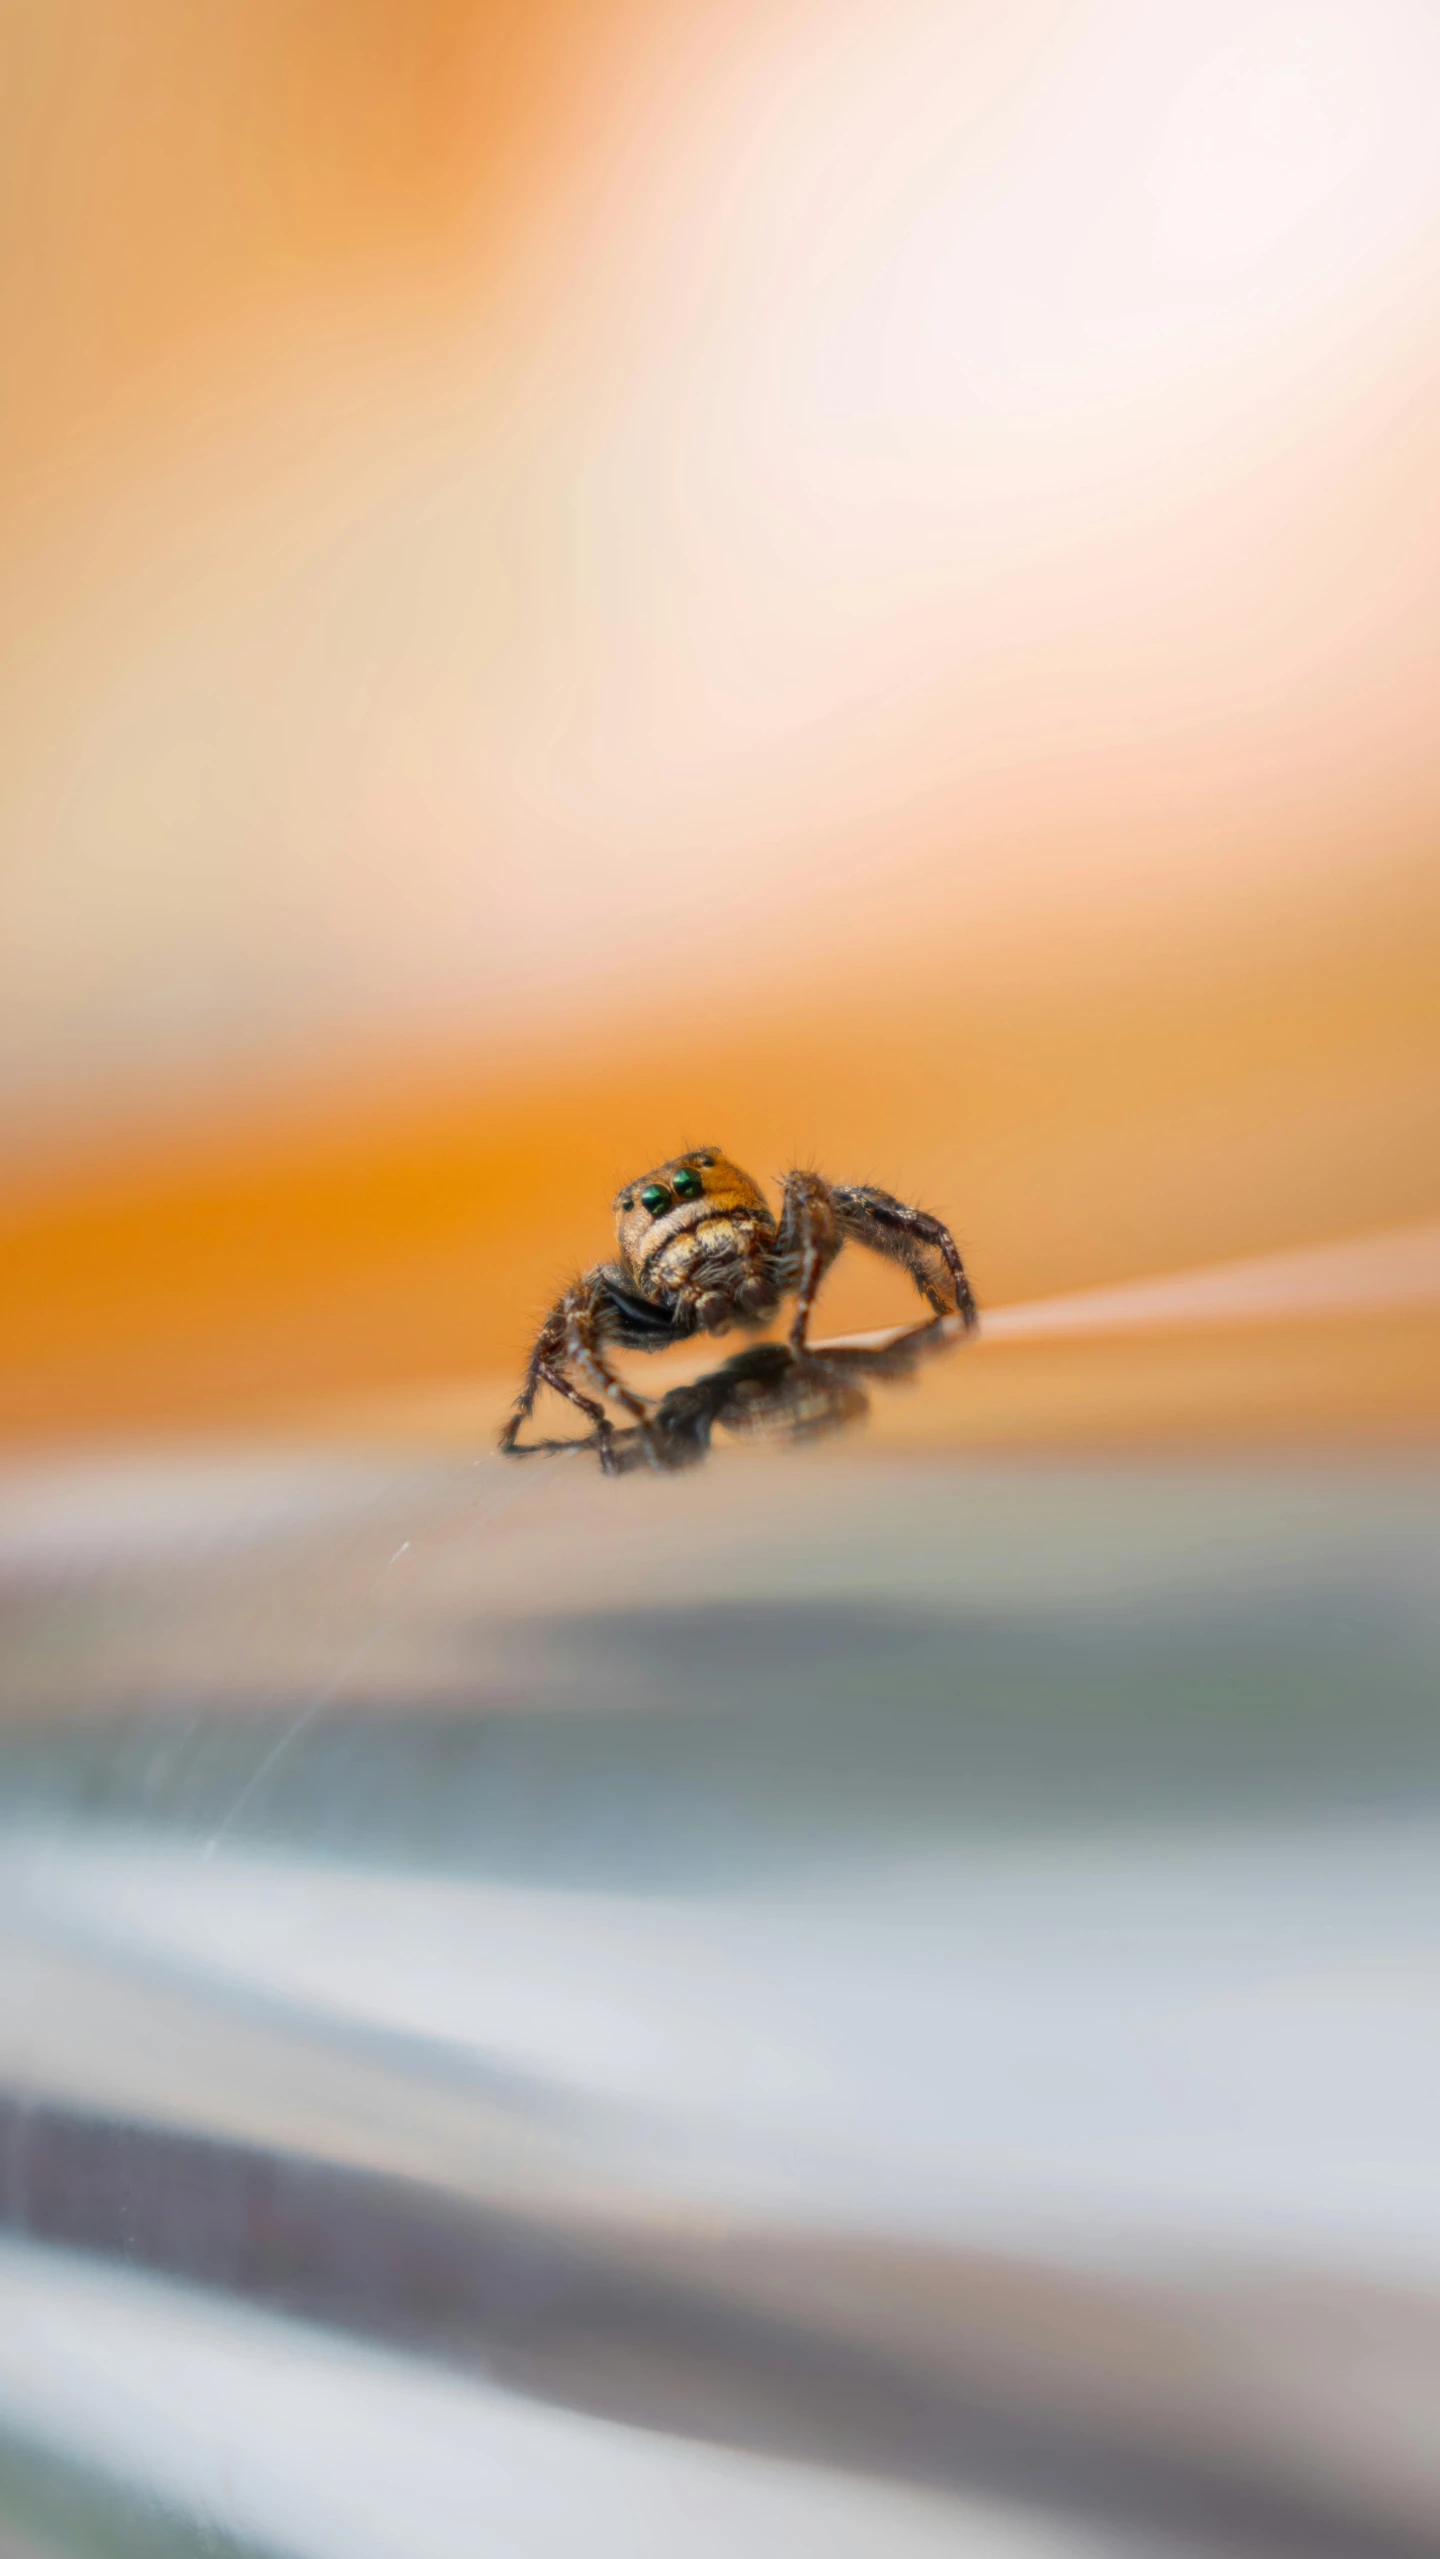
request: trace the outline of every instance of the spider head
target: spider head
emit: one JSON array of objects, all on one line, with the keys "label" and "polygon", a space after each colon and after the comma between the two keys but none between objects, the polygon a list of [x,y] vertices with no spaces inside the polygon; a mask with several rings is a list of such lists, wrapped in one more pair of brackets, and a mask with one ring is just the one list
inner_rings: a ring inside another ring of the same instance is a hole
[{"label": "spider head", "polygon": [[616,1228],[623,1260],[642,1279],[675,1238],[709,1226],[754,1229],[758,1224],[769,1230],[774,1222],[764,1194],[752,1178],[713,1147],[693,1148],[626,1184],[615,1200]]}]

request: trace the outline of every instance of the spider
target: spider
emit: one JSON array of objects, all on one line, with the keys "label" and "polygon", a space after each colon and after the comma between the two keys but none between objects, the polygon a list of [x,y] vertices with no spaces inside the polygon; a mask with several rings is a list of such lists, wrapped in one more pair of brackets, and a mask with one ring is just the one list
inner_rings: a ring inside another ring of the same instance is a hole
[{"label": "spider", "polygon": [[592,1424],[603,1461],[613,1432],[603,1397],[643,1424],[649,1408],[609,1367],[609,1349],[654,1351],[696,1335],[763,1327],[792,1296],[791,1351],[804,1354],[810,1316],[823,1276],[847,1241],[856,1241],[901,1263],[936,1316],[957,1317],[968,1331],[979,1318],[955,1241],[941,1221],[873,1186],[833,1186],[813,1171],[796,1170],[787,1175],[778,1220],[760,1186],[714,1146],[688,1150],[623,1188],[614,1202],[619,1255],[573,1282],[546,1317],[532,1351],[523,1384],[498,1445],[506,1455],[541,1453],[573,1443],[518,1443],[542,1385],[575,1404]]}]

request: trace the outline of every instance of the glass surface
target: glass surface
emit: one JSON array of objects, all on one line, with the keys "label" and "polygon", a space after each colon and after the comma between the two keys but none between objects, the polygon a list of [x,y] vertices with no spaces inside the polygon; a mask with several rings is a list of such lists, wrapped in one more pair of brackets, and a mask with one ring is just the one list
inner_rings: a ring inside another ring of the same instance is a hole
[{"label": "glass surface", "polygon": [[1440,1629],[1436,1476],[1420,1463],[893,1461],[854,1450],[724,1455],[682,1477],[259,1446],[10,1469],[0,1510],[5,1581],[0,2476],[14,2551],[377,2553],[1084,2551],[1117,2546],[1400,2554],[1440,2535],[1440,2049]]}]

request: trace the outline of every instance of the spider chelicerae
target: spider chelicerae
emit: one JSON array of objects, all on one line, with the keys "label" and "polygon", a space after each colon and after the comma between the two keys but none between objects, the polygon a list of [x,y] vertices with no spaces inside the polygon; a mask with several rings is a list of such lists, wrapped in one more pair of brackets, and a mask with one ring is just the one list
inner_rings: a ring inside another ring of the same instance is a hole
[{"label": "spider chelicerae", "polygon": [[[521,1391],[499,1441],[502,1452],[519,1456],[593,1444],[606,1465],[617,1464],[619,1436],[657,1452],[648,1403],[617,1376],[606,1357],[610,1350],[654,1351],[699,1335],[764,1328],[787,1299],[795,1300],[788,1352],[772,1345],[727,1364],[753,1402],[764,1375],[772,1403],[787,1360],[788,1393],[798,1398],[803,1371],[824,1402],[816,1360],[806,1344],[811,1312],[824,1275],[847,1242],[857,1242],[899,1263],[911,1276],[935,1319],[919,1335],[973,1330],[979,1318],[955,1239],[940,1220],[872,1185],[833,1185],[811,1170],[794,1170],[786,1177],[778,1218],[758,1183],[714,1146],[691,1149],[624,1186],[615,1201],[618,1255],[573,1281],[546,1317],[531,1353]],[[593,1426],[589,1441],[519,1442],[542,1386],[573,1403]],[[705,1411],[723,1419],[735,1396],[714,1381]],[[638,1428],[617,1436],[605,1402],[619,1407]],[[682,1389],[663,1400],[660,1416],[671,1406],[695,1391]],[[884,1374],[906,1373],[890,1349]]]}]

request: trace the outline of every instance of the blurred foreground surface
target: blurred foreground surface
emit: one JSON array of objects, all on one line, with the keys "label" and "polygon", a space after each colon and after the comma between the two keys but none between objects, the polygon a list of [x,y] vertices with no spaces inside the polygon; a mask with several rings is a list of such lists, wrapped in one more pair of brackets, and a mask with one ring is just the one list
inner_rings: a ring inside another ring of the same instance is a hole
[{"label": "blurred foreground surface", "polygon": [[1436,1467],[1420,1456],[1198,1461],[725,1454],[700,1477],[608,1483],[579,1466],[256,1446],[220,1453],[14,1463],[0,1488],[4,1617],[0,2508],[14,2553],[225,2551],[359,2559],[499,2553],[1058,2554],[1106,2549],[1399,2555],[1440,2549],[1440,1749]]}]

